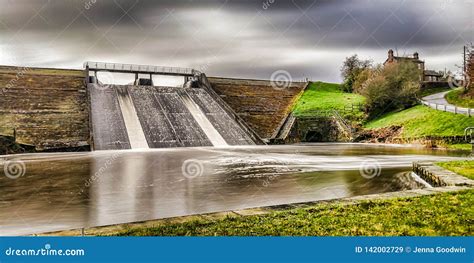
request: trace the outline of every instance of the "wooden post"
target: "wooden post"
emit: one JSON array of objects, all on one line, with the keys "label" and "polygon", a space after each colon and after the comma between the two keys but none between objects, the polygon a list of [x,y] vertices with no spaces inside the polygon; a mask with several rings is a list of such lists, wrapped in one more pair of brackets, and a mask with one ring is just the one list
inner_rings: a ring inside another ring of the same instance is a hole
[{"label": "wooden post", "polygon": [[463,73],[464,83],[463,83],[465,87],[464,88],[465,91],[467,91],[468,87],[466,87],[467,79],[466,61],[466,54],[467,46],[463,46]]}]

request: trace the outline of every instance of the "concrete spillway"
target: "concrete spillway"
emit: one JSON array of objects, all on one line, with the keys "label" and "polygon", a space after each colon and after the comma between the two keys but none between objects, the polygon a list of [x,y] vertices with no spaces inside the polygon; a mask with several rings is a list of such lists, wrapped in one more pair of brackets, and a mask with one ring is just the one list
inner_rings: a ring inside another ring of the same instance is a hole
[{"label": "concrete spillway", "polygon": [[149,148],[147,141],[144,134],[134,106],[132,101],[126,88],[127,87],[117,87],[116,89],[118,96],[118,100],[124,121],[128,136],[131,148],[133,149],[142,148]]},{"label": "concrete spillway", "polygon": [[186,107],[191,114],[194,119],[199,125],[208,138],[214,146],[225,146],[229,145],[226,142],[215,128],[203,113],[203,112],[188,95],[186,92],[182,92],[180,95]]},{"label": "concrete spillway", "polygon": [[91,127],[93,134],[94,149],[131,149],[130,144],[123,117],[122,116],[117,94],[112,86],[100,86],[96,84],[89,84],[88,89],[90,97]]},{"label": "concrete spillway", "polygon": [[167,87],[103,85],[89,84],[91,115],[94,149],[99,150],[119,149],[183,147],[241,145],[255,144],[252,138],[240,124],[222,108],[220,104],[209,95],[207,90],[200,88],[189,88]]}]

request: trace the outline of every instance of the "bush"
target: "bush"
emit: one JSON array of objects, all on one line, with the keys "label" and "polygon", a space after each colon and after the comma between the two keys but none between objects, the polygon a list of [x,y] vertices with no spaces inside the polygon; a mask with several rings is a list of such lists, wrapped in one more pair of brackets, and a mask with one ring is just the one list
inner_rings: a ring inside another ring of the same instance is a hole
[{"label": "bush", "polygon": [[369,70],[360,75],[356,82],[357,92],[366,97],[366,109],[370,117],[377,116],[385,112],[396,109],[405,108],[412,106],[416,103],[416,94],[420,91],[419,75],[419,71],[415,64],[407,62],[402,63],[395,63]]}]

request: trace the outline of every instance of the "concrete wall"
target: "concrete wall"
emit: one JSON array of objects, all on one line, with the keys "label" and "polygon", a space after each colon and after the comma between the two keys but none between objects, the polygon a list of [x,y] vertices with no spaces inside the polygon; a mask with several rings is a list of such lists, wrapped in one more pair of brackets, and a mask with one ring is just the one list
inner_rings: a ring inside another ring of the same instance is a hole
[{"label": "concrete wall", "polygon": [[233,110],[262,138],[268,139],[274,137],[283,123],[285,119],[291,111],[295,103],[302,94],[307,84],[308,83],[297,82],[293,83],[287,88],[282,90],[273,88],[270,80],[259,80],[237,79],[208,77],[212,87]]},{"label": "concrete wall", "polygon": [[89,131],[88,124],[89,123],[85,88],[83,83],[84,77],[82,70],[67,70],[32,68],[6,67],[2,66],[0,70],[0,135],[13,135],[13,130],[16,129],[16,141],[23,144],[35,145],[37,149],[54,149],[66,147],[88,146]]}]

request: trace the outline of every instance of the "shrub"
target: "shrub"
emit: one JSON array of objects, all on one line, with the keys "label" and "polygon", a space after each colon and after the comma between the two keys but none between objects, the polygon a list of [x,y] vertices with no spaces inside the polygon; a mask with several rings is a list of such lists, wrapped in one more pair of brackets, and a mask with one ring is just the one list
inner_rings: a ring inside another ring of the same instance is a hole
[{"label": "shrub", "polygon": [[[378,67],[362,74],[361,73],[357,82],[357,92],[366,97],[366,109],[369,114],[369,117],[377,116],[385,112],[396,109],[405,108],[412,106],[416,103],[416,94],[420,91],[419,75],[419,71],[415,64],[407,62],[400,62],[387,65],[383,67]],[[358,83],[359,82],[363,82],[363,84]]]}]

